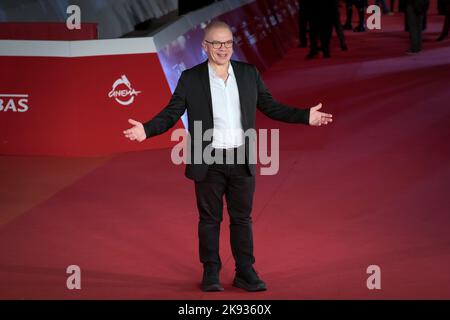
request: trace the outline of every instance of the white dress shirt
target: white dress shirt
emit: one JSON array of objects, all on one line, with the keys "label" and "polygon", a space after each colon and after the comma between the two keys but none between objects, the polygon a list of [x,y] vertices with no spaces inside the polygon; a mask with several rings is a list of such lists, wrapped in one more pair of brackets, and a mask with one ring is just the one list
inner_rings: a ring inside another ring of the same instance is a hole
[{"label": "white dress shirt", "polygon": [[244,144],[244,137],[241,119],[241,112],[238,87],[231,63],[229,64],[228,71],[228,78],[226,82],[218,76],[216,74],[213,67],[208,63],[209,76],[212,102],[214,126],[212,148],[235,148]]}]

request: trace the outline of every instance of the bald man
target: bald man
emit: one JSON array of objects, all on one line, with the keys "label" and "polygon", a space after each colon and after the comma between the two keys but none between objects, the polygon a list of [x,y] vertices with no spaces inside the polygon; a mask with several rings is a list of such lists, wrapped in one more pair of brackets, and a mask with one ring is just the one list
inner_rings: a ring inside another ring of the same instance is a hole
[{"label": "bald man", "polygon": [[[134,126],[123,132],[127,139],[140,142],[165,132],[176,123],[187,109],[190,142],[190,155],[194,155],[196,148],[200,148],[204,156],[206,151],[211,150],[215,160],[212,164],[204,158],[186,164],[185,176],[194,181],[196,199],[199,215],[198,231],[200,260],[203,265],[203,276],[200,287],[204,291],[223,291],[219,276],[222,264],[219,252],[219,237],[222,218],[223,198],[225,197],[230,218],[230,239],[232,252],[235,262],[235,277],[232,285],[248,291],[259,291],[266,290],[266,284],[259,276],[253,266],[255,262],[251,214],[255,183],[256,164],[251,161],[251,143],[243,133],[255,128],[255,115],[257,109],[272,119],[292,123],[300,123],[315,126],[326,125],[332,121],[332,115],[320,112],[321,105],[305,109],[290,107],[276,102],[264,84],[258,71],[253,65],[232,60],[233,48],[233,36],[229,26],[223,22],[216,21],[209,24],[205,29],[202,47],[207,54],[208,60],[183,72],[180,77],[176,88],[168,105],[150,121],[143,123],[130,119],[129,123]],[[207,130],[213,130],[212,141],[202,141]],[[193,130],[200,125],[202,130]]]}]

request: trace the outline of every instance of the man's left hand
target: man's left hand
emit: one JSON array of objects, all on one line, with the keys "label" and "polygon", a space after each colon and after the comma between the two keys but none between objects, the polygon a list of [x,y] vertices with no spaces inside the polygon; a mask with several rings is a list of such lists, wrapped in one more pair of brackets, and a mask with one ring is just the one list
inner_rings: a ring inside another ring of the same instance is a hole
[{"label": "man's left hand", "polygon": [[309,121],[309,125],[314,126],[316,126],[327,125],[328,123],[333,121],[332,116],[332,114],[325,113],[318,111],[322,107],[321,103],[311,108],[310,111]]}]

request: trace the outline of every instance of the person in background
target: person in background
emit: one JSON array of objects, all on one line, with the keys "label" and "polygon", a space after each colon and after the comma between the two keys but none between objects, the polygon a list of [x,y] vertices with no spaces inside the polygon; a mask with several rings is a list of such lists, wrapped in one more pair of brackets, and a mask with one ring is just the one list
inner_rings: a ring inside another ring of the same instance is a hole
[{"label": "person in background", "polygon": [[395,0],[390,0],[390,10],[392,13],[395,12]]},{"label": "person in background", "polygon": [[380,6],[382,9],[383,14],[392,15],[392,14],[387,5],[385,0],[375,0],[375,5]]},{"label": "person in background", "polygon": [[304,3],[309,0],[299,0],[299,11],[298,15],[299,27],[299,48],[306,48],[308,44],[307,38],[308,30],[309,32],[308,27],[309,23],[308,22],[308,18],[305,9],[305,5]]},{"label": "person in background", "polygon": [[424,17],[426,16],[429,5],[429,0],[406,0],[406,14],[410,37],[410,49],[406,52],[409,54],[415,54],[419,53],[422,49],[422,34],[424,21]]},{"label": "person in background", "polygon": [[[407,0],[399,0],[399,12],[404,13],[404,18],[405,16],[404,23],[404,28],[405,32],[409,32],[408,19],[407,13],[406,10],[406,6]],[[423,16],[422,27],[422,31],[425,31],[427,28],[427,15],[425,15]]]},{"label": "person in background", "polygon": [[[310,43],[310,50],[306,58],[308,59],[312,59],[317,56],[320,49],[323,53],[324,58],[330,58],[330,44],[334,22],[336,17],[335,10],[337,10],[336,4],[337,4],[335,0],[316,0],[312,1],[304,1],[304,6],[309,23],[310,29],[309,35]],[[317,45],[320,39],[320,47]]]},{"label": "person in background", "polygon": [[334,7],[335,5],[334,14],[334,19],[333,26],[335,30],[339,40],[341,50],[343,51],[347,51],[348,49],[345,39],[345,37],[341,23],[340,14],[340,0],[335,0]]},{"label": "person in background", "polygon": [[365,30],[365,11],[368,5],[368,4],[367,0],[346,0],[346,22],[343,27],[344,30],[350,30],[352,29],[352,25],[353,7],[354,5],[356,7],[358,11],[359,21],[358,25],[352,30],[355,32],[364,32]]},{"label": "person in background", "polygon": [[445,19],[442,31],[440,35],[437,40],[438,41],[442,41],[447,37],[448,37],[450,29],[450,0],[439,0],[439,13],[445,15]]}]

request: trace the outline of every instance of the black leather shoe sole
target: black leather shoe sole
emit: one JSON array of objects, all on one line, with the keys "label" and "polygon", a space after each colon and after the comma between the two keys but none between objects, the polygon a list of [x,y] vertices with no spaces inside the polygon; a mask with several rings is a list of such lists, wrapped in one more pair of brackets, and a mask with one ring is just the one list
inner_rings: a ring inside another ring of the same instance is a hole
[{"label": "black leather shoe sole", "polygon": [[206,285],[202,284],[201,286],[201,290],[205,292],[213,292],[224,291],[224,289],[220,284],[216,283],[217,284],[212,284]]},{"label": "black leather shoe sole", "polygon": [[243,279],[241,278],[236,277],[233,282],[233,286],[252,292],[263,291],[267,290],[267,288],[264,282],[262,282],[255,284],[250,284]]}]

